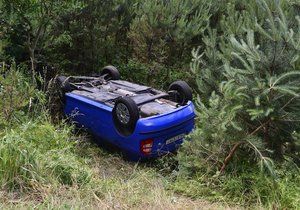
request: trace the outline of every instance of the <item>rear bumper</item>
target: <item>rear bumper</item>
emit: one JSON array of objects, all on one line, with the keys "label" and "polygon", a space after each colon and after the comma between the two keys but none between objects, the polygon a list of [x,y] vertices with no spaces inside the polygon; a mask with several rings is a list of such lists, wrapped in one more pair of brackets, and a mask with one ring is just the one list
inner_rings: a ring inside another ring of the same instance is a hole
[{"label": "rear bumper", "polygon": [[190,102],[185,106],[181,107],[172,112],[151,117],[145,118],[138,120],[136,128],[136,132],[142,134],[149,134],[157,132],[161,132],[180,125],[181,124],[183,124],[187,121],[194,119],[195,115],[194,110],[194,106],[192,102]]},{"label": "rear bumper", "polygon": [[[133,149],[132,154],[138,155],[142,158],[156,157],[177,150],[183,142],[184,138],[181,138],[171,143],[167,144],[167,140],[168,140],[179,135],[185,134],[186,135],[190,133],[194,128],[194,119],[195,117],[194,106],[192,102],[189,102],[187,105],[180,108],[173,112],[147,118],[140,119],[137,123],[135,134],[138,140],[137,143],[140,144],[142,140],[153,139],[153,144],[151,153],[147,155],[143,154],[140,150]],[[137,144],[135,148],[140,148]]]}]

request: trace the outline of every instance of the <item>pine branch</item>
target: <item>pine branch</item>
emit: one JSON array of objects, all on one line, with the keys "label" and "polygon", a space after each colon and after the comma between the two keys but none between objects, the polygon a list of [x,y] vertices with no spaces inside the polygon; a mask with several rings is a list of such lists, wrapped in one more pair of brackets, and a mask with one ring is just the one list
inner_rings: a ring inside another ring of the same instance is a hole
[{"label": "pine branch", "polygon": [[[229,153],[226,157],[220,170],[221,175],[225,170],[226,166],[228,165],[230,161],[233,157],[235,153],[240,146],[244,144],[249,143],[248,141],[245,140],[241,141],[240,141],[235,144],[232,148]],[[256,134],[259,130],[266,126],[271,120],[270,118],[269,120],[262,124],[258,127],[252,132],[247,136],[252,136]]]}]

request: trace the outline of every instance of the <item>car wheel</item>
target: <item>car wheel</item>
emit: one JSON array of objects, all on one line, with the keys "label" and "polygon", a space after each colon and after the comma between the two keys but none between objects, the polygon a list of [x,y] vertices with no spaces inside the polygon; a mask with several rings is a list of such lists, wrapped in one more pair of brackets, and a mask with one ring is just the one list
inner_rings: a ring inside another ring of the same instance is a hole
[{"label": "car wheel", "polygon": [[104,79],[111,80],[119,80],[120,78],[120,74],[117,68],[113,66],[107,66],[103,68],[101,72],[100,76],[104,76],[106,78]]},{"label": "car wheel", "polygon": [[118,99],[117,100],[112,111],[113,120],[115,127],[120,134],[125,136],[129,136],[130,135],[134,132],[136,124],[139,118],[139,112],[138,107],[135,102],[131,98],[127,97],[123,97]]},{"label": "car wheel", "polygon": [[72,88],[68,79],[66,76],[58,76],[56,79],[59,86],[64,93],[72,91]]},{"label": "car wheel", "polygon": [[47,106],[51,117],[51,119],[54,123],[58,123],[63,118],[64,114],[65,94],[65,92],[68,92],[71,88],[68,83],[67,78],[63,76],[57,76],[49,81],[47,93],[48,102]]},{"label": "car wheel", "polygon": [[175,81],[169,86],[169,90],[170,100],[171,100],[181,105],[185,105],[188,101],[192,100],[192,90],[188,84],[184,81]]}]

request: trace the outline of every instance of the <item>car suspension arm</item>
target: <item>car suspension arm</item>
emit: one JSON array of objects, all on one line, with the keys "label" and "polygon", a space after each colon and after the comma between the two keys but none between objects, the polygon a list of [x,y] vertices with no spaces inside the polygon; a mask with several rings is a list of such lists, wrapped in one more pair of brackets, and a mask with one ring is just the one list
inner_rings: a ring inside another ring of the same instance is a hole
[{"label": "car suspension arm", "polygon": [[160,93],[162,94],[155,95],[146,99],[146,100],[139,102],[136,104],[139,106],[143,105],[149,102],[153,101],[157,99],[162,98],[169,96],[167,93]]}]

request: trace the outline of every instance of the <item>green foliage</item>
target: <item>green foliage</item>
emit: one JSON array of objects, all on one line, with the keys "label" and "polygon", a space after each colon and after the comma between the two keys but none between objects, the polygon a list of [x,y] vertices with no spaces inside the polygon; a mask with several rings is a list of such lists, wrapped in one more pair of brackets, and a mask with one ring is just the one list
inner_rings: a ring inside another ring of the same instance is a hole
[{"label": "green foliage", "polygon": [[61,16],[54,29],[54,33],[62,34],[64,38],[61,42],[57,42],[55,46],[52,47],[49,55],[53,66],[57,68],[59,71],[63,70],[71,74],[84,74],[99,73],[102,67],[109,64],[113,64],[117,66],[126,62],[128,58],[130,49],[129,42],[127,38],[127,31],[129,30],[129,26],[134,14],[132,10],[135,1],[127,0],[123,0],[109,1],[111,0],[97,1],[92,0],[90,1],[78,1],[81,2],[85,2],[84,6],[78,11],[71,11]]},{"label": "green foliage", "polygon": [[135,58],[149,67],[148,78],[147,82],[151,82],[151,78],[155,76],[159,77],[160,72],[163,72],[165,80],[169,83],[170,75],[169,67],[174,65],[174,63],[181,63],[185,64],[187,61],[188,55],[193,46],[193,41],[200,37],[203,32],[208,25],[210,2],[201,0],[181,1],[173,0],[171,1],[140,1],[135,7],[135,11],[136,15],[130,26],[129,37],[132,41],[132,45]]},{"label": "green foliage", "polygon": [[[0,95],[1,99],[0,104],[1,108],[0,117],[0,129],[10,125],[24,117],[28,112],[33,110],[37,112],[41,111],[41,106],[45,101],[43,93],[37,89],[33,84],[32,86],[32,81],[29,77],[24,74],[26,67],[22,66],[17,67],[15,63],[12,63],[11,66],[7,66],[3,61],[0,72]],[[38,100],[39,105],[33,102]]]},{"label": "green foliage", "polygon": [[[294,155],[285,151],[295,151],[292,134],[300,129],[298,121],[300,112],[299,59],[300,50],[299,45],[299,17],[290,15],[290,19],[286,16],[282,4],[271,1],[261,1],[257,3],[250,3],[246,12],[242,12],[243,21],[250,24],[244,24],[242,29],[243,34],[231,28],[237,26],[234,20],[227,18],[223,19],[221,23],[226,22],[232,26],[223,29],[226,36],[218,36],[215,30],[209,30],[208,36],[203,39],[207,46],[201,54],[200,49],[193,51],[194,59],[191,65],[193,71],[197,76],[197,82],[200,94],[204,99],[199,106],[199,116],[201,120],[195,139],[204,143],[190,143],[203,145],[208,142],[217,147],[221,145],[221,148],[208,148],[211,153],[219,156],[218,161],[222,161],[228,154],[230,149],[244,140],[243,147],[247,145],[256,151],[254,157],[265,157],[257,151],[270,149],[274,151],[274,157],[280,158],[284,155]],[[289,26],[288,21],[295,21],[296,25]],[[213,91],[212,95],[207,99],[208,91]],[[263,18],[259,15],[264,11],[268,12],[263,14]],[[268,163],[267,159],[263,159],[263,163]],[[284,147],[293,147],[285,150]],[[228,11],[232,11],[231,6]],[[269,164],[265,164],[268,169]],[[252,19],[256,20],[253,24]]]},{"label": "green foliage", "polygon": [[285,168],[277,169],[276,172],[279,176],[275,180],[271,179],[260,172],[257,167],[251,167],[245,163],[245,171],[238,174],[228,174],[219,178],[213,177],[204,173],[190,179],[184,176],[180,176],[168,187],[178,193],[181,193],[194,198],[203,198],[203,197],[212,201],[221,201],[236,205],[240,205],[247,208],[254,208],[254,203],[258,206],[263,206],[269,209],[275,208],[284,209],[297,209],[300,203],[299,196],[300,189],[298,184],[300,176],[299,175],[299,168],[290,167],[288,172]]},{"label": "green foliage", "polygon": [[[260,0],[248,2],[232,2],[226,6],[225,14],[217,25],[208,29],[203,39],[205,46],[192,50],[193,60],[190,68],[197,78],[198,94],[197,107],[199,120],[196,131],[190,136],[191,140],[184,143],[178,154],[179,168],[179,174],[177,190],[182,191],[192,196],[209,194],[212,198],[231,200],[240,203],[261,203],[266,206],[276,206],[280,208],[296,208],[299,204],[298,195],[300,190],[296,187],[291,187],[290,193],[286,192],[286,186],[295,185],[299,173],[296,165],[293,169],[286,166],[278,167],[288,160],[299,165],[299,151],[298,142],[300,106],[300,80],[299,15],[296,3],[284,1]],[[191,177],[190,185],[184,180]]]},{"label": "green foliage", "polygon": [[[143,200],[145,205],[153,204],[155,199],[166,198],[164,190],[157,192],[156,172],[115,163],[115,157],[99,154],[98,149],[74,140],[71,129],[60,123],[55,126],[50,124],[45,106],[45,95],[39,89],[45,89],[46,82],[56,74],[97,74],[103,65],[113,64],[119,68],[124,79],[165,89],[175,79],[186,79],[198,94],[196,101],[198,116],[196,120],[197,128],[170,163],[161,161],[162,173],[171,184],[170,189],[192,197],[207,196],[214,200],[225,200],[240,204],[249,204],[257,203],[270,208],[297,208],[299,204],[299,169],[294,165],[299,165],[300,114],[299,57],[300,34],[299,2],[294,0],[259,0],[255,1],[239,0],[195,0],[181,1],[177,0],[155,1],[128,0],[76,1],[5,0],[0,2],[0,60],[6,62],[1,64],[0,81],[0,178],[1,193],[7,189],[17,192],[60,190],[65,187],[74,190],[69,197],[75,196],[84,203],[92,202],[90,196],[103,208],[112,207],[101,202],[113,203],[113,208],[125,208],[136,207]],[[116,205],[120,200],[126,200],[126,204]],[[151,189],[151,196],[145,192],[145,188]],[[188,70],[191,58],[192,75]],[[99,179],[99,169],[104,176]],[[69,204],[71,208],[77,205]]]},{"label": "green foliage", "polygon": [[[113,1],[66,1],[62,3],[58,1],[4,1],[1,16],[3,20],[0,25],[5,33],[0,35],[4,51],[3,60],[12,57],[19,62],[25,62],[30,65],[31,71],[42,73],[44,77],[52,77],[58,72],[66,72],[70,74],[87,74],[98,73],[103,66],[111,64],[121,67],[132,61],[145,65],[147,76],[146,81],[154,85],[165,86],[177,78],[177,73],[185,77],[189,76],[187,65],[190,61],[190,50],[201,43],[201,36],[209,22],[211,2],[204,0],[179,1],[175,0],[169,1],[142,1],[117,0]],[[162,78],[157,81],[153,78]]]},{"label": "green foliage", "polygon": [[[77,156],[75,153],[77,142],[70,140],[71,129],[65,126],[56,127],[50,124],[47,119],[47,115],[43,108],[44,94],[36,89],[34,85],[30,84],[31,79],[26,76],[25,71],[22,67],[17,67],[14,63],[8,70],[4,63],[2,69],[0,79],[1,89],[0,93],[2,110],[0,116],[1,127],[0,128],[0,188],[7,189],[34,190],[36,187],[56,182],[69,185],[78,184],[84,184],[90,181],[91,172],[84,164],[84,160]],[[62,152],[65,155],[61,156]]]},{"label": "green foliage", "polygon": [[52,125],[46,122],[41,124],[39,121],[33,122],[30,121],[5,132],[6,133],[0,140],[0,166],[1,180],[0,178],[1,187],[12,189],[30,190],[34,189],[36,185],[41,186],[51,183],[58,183],[71,185],[74,184],[84,184],[89,182],[91,174],[91,172],[84,164],[83,160],[81,159],[74,153],[76,142],[71,142],[68,140],[70,135],[70,129],[66,128],[59,130]]},{"label": "green foliage", "polygon": [[[32,77],[35,78],[38,65],[42,64],[41,72],[45,71],[46,62],[50,63],[49,59],[43,55],[48,54],[49,47],[51,47],[59,41],[64,39],[64,34],[55,33],[54,27],[61,16],[72,11],[77,10],[82,7],[82,2],[72,0],[64,1],[54,1],[50,0],[44,1],[37,0],[37,1],[24,0],[18,1],[20,0],[8,1],[4,0],[2,5],[0,5],[3,10],[0,17],[4,19],[2,24],[8,33],[3,36],[8,40],[7,41],[15,44],[11,47],[6,47],[7,54],[13,56],[13,57],[20,56],[21,61],[30,61],[30,66]],[[17,54],[25,54],[27,58],[23,58],[23,56]]]}]

